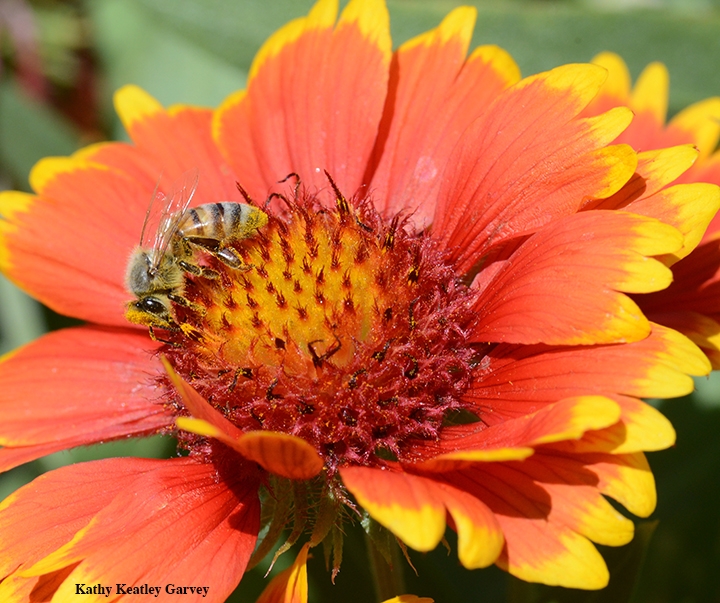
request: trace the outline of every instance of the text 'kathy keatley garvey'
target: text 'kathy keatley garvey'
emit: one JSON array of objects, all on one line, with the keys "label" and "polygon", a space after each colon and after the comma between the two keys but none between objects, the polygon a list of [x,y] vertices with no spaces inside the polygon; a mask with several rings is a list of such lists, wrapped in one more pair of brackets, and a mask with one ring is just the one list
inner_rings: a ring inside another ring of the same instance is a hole
[{"label": "text 'kathy keatley garvey'", "polygon": [[129,586],[125,583],[118,583],[114,586],[97,584],[92,585],[82,584],[76,584],[75,594],[80,595],[100,594],[108,597],[113,594],[124,595],[133,595],[148,594],[158,597],[161,592],[172,595],[186,595],[201,594],[206,597],[210,588],[209,586],[181,586],[173,584],[159,585],[155,586],[146,584]]}]

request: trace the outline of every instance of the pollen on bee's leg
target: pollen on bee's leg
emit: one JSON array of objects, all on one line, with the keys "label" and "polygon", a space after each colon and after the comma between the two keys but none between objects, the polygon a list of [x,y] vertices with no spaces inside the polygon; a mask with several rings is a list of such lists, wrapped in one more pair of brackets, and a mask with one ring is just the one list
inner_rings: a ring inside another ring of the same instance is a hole
[{"label": "pollen on bee's leg", "polygon": [[[413,233],[401,217],[383,220],[368,202],[348,201],[335,186],[333,205],[324,207],[313,195],[284,200],[286,204],[256,234],[228,247],[249,269],[240,271],[208,252],[207,266],[220,274],[217,280],[186,276],[182,291],[189,304],[173,306],[181,328],[170,335],[172,341],[182,344],[165,352],[173,367],[208,401],[242,431],[267,430],[295,435],[310,443],[323,459],[328,477],[344,464],[381,465],[388,459],[418,458],[423,443],[438,438],[446,416],[460,409],[462,395],[469,382],[473,352],[465,337],[473,318],[470,308],[473,294],[459,282],[430,238]],[[196,437],[179,438],[188,447],[201,445]]]}]

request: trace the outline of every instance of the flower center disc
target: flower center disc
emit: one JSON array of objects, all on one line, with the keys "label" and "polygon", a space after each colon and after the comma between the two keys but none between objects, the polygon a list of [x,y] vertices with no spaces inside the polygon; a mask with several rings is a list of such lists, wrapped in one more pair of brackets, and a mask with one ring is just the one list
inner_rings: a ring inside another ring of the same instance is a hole
[{"label": "flower center disc", "polygon": [[[231,269],[210,256],[197,258],[219,274],[218,278],[186,275],[185,294],[195,308],[174,307],[181,329],[170,334],[170,344],[163,351],[180,374],[217,409],[242,430],[270,430],[296,435],[311,443],[323,457],[330,473],[345,463],[376,465],[388,458],[406,460],[420,458],[423,442],[437,439],[447,413],[461,408],[461,397],[470,380],[472,351],[466,340],[472,318],[472,294],[457,278],[429,237],[408,233],[408,225],[397,217],[387,223],[365,202],[354,208],[341,196],[333,209],[323,208],[313,196],[287,202],[288,209],[269,218],[268,224],[255,235],[234,245],[248,267],[244,270]],[[199,443],[194,435],[181,433],[180,443],[191,448]]]}]

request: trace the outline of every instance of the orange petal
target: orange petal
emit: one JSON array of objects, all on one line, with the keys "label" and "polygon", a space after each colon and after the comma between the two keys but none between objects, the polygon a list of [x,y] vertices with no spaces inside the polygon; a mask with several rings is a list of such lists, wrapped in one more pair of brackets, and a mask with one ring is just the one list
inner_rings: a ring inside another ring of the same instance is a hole
[{"label": "orange petal", "polygon": [[462,132],[485,111],[499,93],[519,79],[519,70],[508,54],[495,46],[480,47],[466,60],[465,56],[471,39],[477,10],[470,7],[459,7],[448,14],[437,28],[410,40],[399,48],[394,58],[384,119],[381,124],[374,160],[377,166],[370,185],[371,194],[379,209],[390,215],[402,210],[413,210],[413,221],[420,227],[428,224],[432,217],[442,175],[452,150]]},{"label": "orange petal", "polygon": [[[524,580],[574,588],[595,589],[607,585],[608,573],[602,558],[588,539],[576,531],[582,512],[576,507],[574,515],[568,507],[563,510],[554,506],[553,491],[545,488],[545,483],[536,483],[525,471],[527,461],[519,463],[493,464],[478,466],[448,475],[446,479],[457,488],[464,490],[483,501],[492,510],[505,538],[505,547],[497,562],[499,566]],[[585,502],[578,497],[578,506],[582,509]],[[554,474],[551,481],[557,482],[562,479]],[[572,519],[570,527],[563,521]],[[602,498],[597,494],[595,500]]]},{"label": "orange petal", "polygon": [[632,175],[638,160],[631,148],[605,146],[626,127],[632,117],[628,110],[619,108],[596,118],[574,119],[599,88],[606,74],[603,69],[589,65],[568,65],[524,80],[502,93],[490,108],[463,133],[450,158],[440,190],[433,230],[444,245],[451,249],[451,256],[461,273],[468,270],[487,249],[508,239],[531,233],[560,216],[576,212],[586,198],[612,196]]},{"label": "orange petal", "polygon": [[[94,516],[131,482],[154,468],[159,461],[147,459],[113,458],[66,466],[44,474],[7,497],[0,505],[0,534],[3,544],[0,554],[0,579],[20,568],[27,568],[72,539],[76,532],[87,525]],[[93,491],[92,496],[77,495],[85,491]]]},{"label": "orange petal", "polygon": [[579,459],[583,460],[598,479],[597,486],[602,493],[613,498],[624,506],[632,513],[640,517],[647,517],[651,515],[655,508],[657,502],[654,477],[643,452],[638,452],[631,454],[618,455],[596,454],[578,455]]},{"label": "orange petal", "polygon": [[389,470],[374,469],[362,467],[344,467],[340,471],[344,484],[368,513],[409,546],[417,550],[426,551],[433,549],[439,542],[445,530],[445,508],[450,515],[458,535],[459,558],[465,567],[472,568],[486,567],[496,560],[502,548],[503,538],[495,518],[486,505],[475,497],[450,485],[423,476]]},{"label": "orange petal", "polygon": [[466,467],[476,463],[493,462],[515,460],[523,460],[533,454],[534,450],[528,447],[491,447],[483,449],[484,442],[470,438],[454,440],[447,443],[449,448],[457,445],[460,449],[438,455],[414,465],[418,469],[426,471],[441,473]]},{"label": "orange petal", "polygon": [[237,458],[220,460],[219,465],[199,463],[187,458],[153,461],[154,469],[123,483],[123,488],[73,539],[22,572],[27,576],[44,574],[80,562],[54,595],[57,600],[72,600],[76,595],[76,584],[111,584],[116,595],[115,584],[188,585],[209,585],[217,600],[224,600],[239,582],[253,549],[259,527],[258,482],[250,467],[239,466]]},{"label": "orange petal", "polygon": [[608,452],[614,454],[621,454],[666,449],[674,444],[676,435],[671,423],[657,410],[651,406],[639,400],[625,396],[613,396],[621,411],[618,422],[603,428],[585,432],[579,440],[553,444],[553,449],[559,449],[572,454],[584,452]]},{"label": "orange petal", "polygon": [[649,197],[640,199],[629,204],[627,209],[633,212],[654,217],[677,228],[684,238],[684,242],[681,248],[669,254],[661,256],[663,263],[670,266],[692,252],[700,242],[710,222],[720,208],[720,187],[713,184],[701,183],[682,184],[667,188]]},{"label": "orange petal", "polygon": [[651,334],[644,340],[623,345],[601,345],[589,347],[561,348],[498,346],[482,360],[483,371],[467,393],[466,398],[487,424],[497,424],[514,417],[523,416],[559,399],[592,394],[610,397],[619,394],[648,398],[681,396],[691,392],[695,386],[689,375],[707,374],[710,369],[709,363],[700,350],[686,338],[676,332],[654,324]]},{"label": "orange petal", "polygon": [[245,457],[255,461],[269,471],[290,479],[309,479],[317,475],[323,469],[323,460],[309,443],[298,437],[288,434],[265,431],[252,431],[244,434],[237,442],[237,448]]},{"label": "orange petal", "polygon": [[180,106],[165,109],[151,96],[136,86],[128,85],[118,90],[115,95],[115,107],[135,146],[129,159],[128,153],[115,147],[102,146],[91,150],[92,161],[101,161],[127,171],[147,183],[146,177],[153,184],[147,189],[144,200],[147,207],[155,184],[161,178],[170,183],[176,182],[189,170],[197,170],[199,174],[198,186],[194,198],[194,205],[225,200],[240,200],[234,176],[228,168],[211,136],[212,110]]},{"label": "orange petal", "polygon": [[[158,344],[150,342],[145,334],[132,330],[105,329],[97,327],[81,327],[53,332],[4,357],[0,363],[0,388],[3,394],[0,404],[3,420],[0,430],[0,442],[4,447],[0,453],[0,468],[7,469],[16,462],[25,462],[51,451],[123,437],[155,433],[172,423],[173,415],[161,405],[156,403],[157,391],[151,375],[160,368],[148,352]],[[12,454],[17,451],[20,458]]]},{"label": "orange petal", "polygon": [[499,523],[490,509],[480,500],[474,496],[464,491],[444,483],[436,483],[433,492],[442,501],[451,517],[458,536],[458,557],[463,566],[469,569],[475,569],[487,567],[496,561],[502,550],[504,543],[504,538]]},{"label": "orange petal", "polygon": [[619,105],[628,105],[631,88],[631,79],[629,71],[623,59],[617,54],[610,52],[604,52],[597,55],[592,59],[592,63],[604,68],[608,71],[608,76],[599,94],[591,103],[586,110],[588,115],[597,115]]},{"label": "orange petal", "polygon": [[679,136],[690,134],[690,141],[699,149],[701,161],[706,159],[716,148],[720,135],[720,97],[713,97],[693,104],[676,114],[670,121],[668,125],[668,131],[672,133],[677,130]]},{"label": "orange petal", "polygon": [[612,507],[596,487],[597,480],[593,474],[593,465],[587,465],[572,456],[567,458],[554,453],[553,447],[549,447],[546,453],[539,452],[532,460],[516,468],[536,483],[541,483],[552,500],[552,519],[567,526],[576,532],[600,544],[611,546],[620,546],[626,544],[632,540],[634,532],[634,523]]},{"label": "orange petal", "polygon": [[255,603],[307,603],[308,597],[307,561],[309,544],[305,544],[301,549],[292,565],[288,568],[274,577],[270,583],[263,591]]},{"label": "orange petal", "polygon": [[672,266],[674,281],[666,290],[643,296],[638,299],[645,313],[659,322],[679,329],[698,341],[712,342],[715,334],[712,322],[699,323],[695,324],[694,314],[702,314],[713,322],[717,322],[718,296],[718,282],[720,275],[718,268],[720,260],[720,239],[707,241],[698,247],[689,256]]},{"label": "orange petal", "polygon": [[658,313],[653,313],[653,319],[662,324],[678,331],[687,337],[703,350],[712,364],[714,370],[720,370],[720,317],[716,316],[712,317],[690,310],[684,310],[682,306],[674,307],[673,300],[669,298],[669,304],[666,312]]},{"label": "orange petal", "polygon": [[631,93],[630,106],[636,114],[649,113],[661,127],[665,122],[667,111],[669,92],[669,75],[666,66],[659,62],[653,62],[647,66],[639,76]]},{"label": "orange petal", "polygon": [[505,420],[478,431],[470,427],[448,428],[445,439],[439,443],[439,448],[448,451],[416,465],[419,469],[437,472],[446,472],[467,467],[475,463],[497,462],[527,459],[534,452],[533,448],[545,444],[571,440],[582,440],[587,433],[609,427],[617,423],[621,417],[621,407],[613,400],[598,396],[580,396],[562,400],[545,406],[533,414]]},{"label": "orange petal", "polygon": [[324,170],[328,171],[341,190],[349,197],[359,188],[374,144],[386,94],[390,54],[389,17],[384,3],[379,0],[368,2],[351,1],[345,9],[334,31],[332,27],[337,3],[323,0],[316,4],[308,17],[294,21],[272,36],[258,54],[251,70],[247,93],[230,96],[216,112],[213,128],[215,138],[237,178],[253,197],[263,200],[277,182],[293,172],[299,174],[303,185],[312,190],[327,190],[329,186]]},{"label": "orange petal", "polygon": [[[141,226],[151,192],[140,190],[136,183],[119,172],[82,160],[70,158],[47,158],[36,164],[31,173],[31,183],[41,193],[38,197],[12,192],[0,193],[0,249],[0,261],[6,274],[22,288],[58,312],[101,324],[128,325],[122,310],[129,297],[123,286],[127,260],[131,250],[139,241]],[[103,199],[102,209],[98,207],[98,198]]]},{"label": "orange petal", "polygon": [[181,396],[183,403],[190,414],[197,419],[199,419],[213,426],[217,433],[221,433],[231,439],[236,439],[242,435],[241,430],[228,420],[217,410],[208,403],[198,392],[179,375],[175,371],[165,356],[160,359],[173,385]]},{"label": "orange petal", "polygon": [[[695,147],[691,145],[680,145],[674,147],[642,152],[638,154],[638,164],[632,177],[617,193],[605,199],[594,200],[584,205],[583,209],[623,209],[633,202],[653,195],[672,182],[689,169],[697,159],[698,153]],[[657,216],[652,214],[643,214]]]}]

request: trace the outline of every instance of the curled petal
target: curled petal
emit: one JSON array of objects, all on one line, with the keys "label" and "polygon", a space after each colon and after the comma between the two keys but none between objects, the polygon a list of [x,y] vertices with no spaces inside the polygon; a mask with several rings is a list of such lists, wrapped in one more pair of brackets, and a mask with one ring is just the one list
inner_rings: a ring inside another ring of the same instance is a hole
[{"label": "curled petal", "polygon": [[290,479],[311,479],[323,469],[323,460],[311,445],[301,438],[288,434],[266,431],[253,431],[244,433],[228,420],[205,400],[175,372],[167,360],[163,359],[163,363],[168,374],[181,396],[186,407],[194,418],[179,417],[176,421],[178,428],[203,436],[215,438],[232,448],[247,458],[256,462],[269,471]]}]

